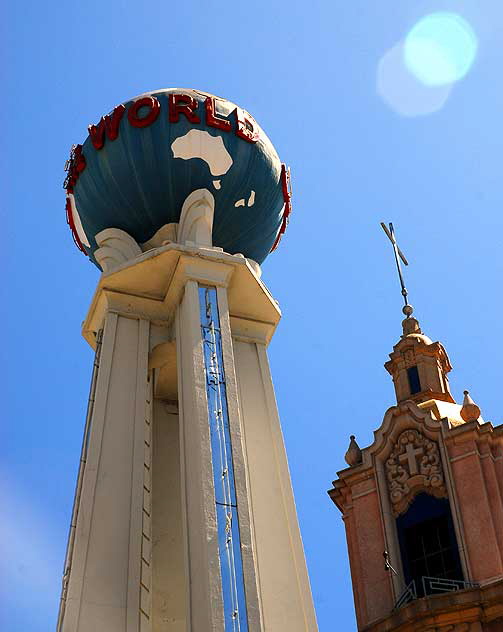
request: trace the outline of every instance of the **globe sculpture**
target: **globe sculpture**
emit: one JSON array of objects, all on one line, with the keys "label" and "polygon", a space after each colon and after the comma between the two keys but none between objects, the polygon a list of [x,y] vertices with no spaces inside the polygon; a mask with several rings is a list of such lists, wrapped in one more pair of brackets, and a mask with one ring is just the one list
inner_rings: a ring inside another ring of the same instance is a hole
[{"label": "globe sculpture", "polygon": [[145,250],[154,236],[165,227],[179,222],[184,201],[196,190],[207,190],[214,201],[212,244],[231,254],[240,253],[260,264],[276,246],[286,228],[291,208],[289,174],[266,135],[249,113],[229,101],[200,91],[180,89],[166,89],[144,94],[120,105],[89,128],[89,134],[82,145],[74,145],[66,165],[67,219],[78,247],[97,265],[95,253],[99,246],[95,238],[103,230],[113,228],[125,231]]}]

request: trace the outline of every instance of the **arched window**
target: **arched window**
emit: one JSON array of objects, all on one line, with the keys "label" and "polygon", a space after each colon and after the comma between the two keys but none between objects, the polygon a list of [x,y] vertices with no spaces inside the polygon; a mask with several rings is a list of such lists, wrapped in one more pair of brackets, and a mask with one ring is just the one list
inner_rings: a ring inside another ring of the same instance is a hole
[{"label": "arched window", "polygon": [[420,493],[414,500],[408,510],[397,518],[396,522],[403,569],[406,585],[414,580],[418,598],[424,596],[428,582],[423,582],[423,577],[453,580],[464,580],[463,576],[453,522],[448,499],[439,499],[425,493]]},{"label": "arched window", "polygon": [[419,376],[418,367],[416,366],[412,366],[407,369],[407,373],[409,384],[410,391],[411,395],[413,395],[421,392],[421,385]]}]

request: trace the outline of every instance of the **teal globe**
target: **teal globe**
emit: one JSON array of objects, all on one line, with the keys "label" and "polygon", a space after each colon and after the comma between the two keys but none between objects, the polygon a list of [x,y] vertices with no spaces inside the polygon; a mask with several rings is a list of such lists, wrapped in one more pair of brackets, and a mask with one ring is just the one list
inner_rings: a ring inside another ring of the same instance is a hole
[{"label": "teal globe", "polygon": [[199,189],[208,189],[214,198],[213,244],[232,254],[240,253],[260,263],[277,244],[286,227],[290,208],[288,175],[271,142],[255,120],[244,110],[227,100],[195,90],[166,89],[145,94],[122,104],[89,128],[89,134],[83,144],[75,146],[67,164],[68,174],[65,184],[67,192],[67,216],[77,244],[95,264],[96,234],[107,228],[118,228],[127,232],[140,244],[149,240],[164,225],[179,221],[183,203],[192,192]]}]

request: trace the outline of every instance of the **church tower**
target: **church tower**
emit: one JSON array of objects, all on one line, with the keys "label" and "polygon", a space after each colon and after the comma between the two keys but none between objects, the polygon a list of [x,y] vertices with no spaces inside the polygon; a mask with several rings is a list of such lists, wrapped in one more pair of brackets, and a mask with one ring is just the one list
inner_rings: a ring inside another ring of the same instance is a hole
[{"label": "church tower", "polygon": [[392,377],[397,403],[387,410],[370,446],[360,449],[353,435],[345,458],[349,467],[338,472],[329,495],[340,511],[345,524],[358,630],[368,632],[414,631],[443,632],[503,631],[503,425],[496,426],[483,420],[478,407],[466,391],[461,406],[456,403],[449,387],[448,376],[452,366],[441,342],[434,342],[423,333],[406,300],[401,336],[384,367]]}]

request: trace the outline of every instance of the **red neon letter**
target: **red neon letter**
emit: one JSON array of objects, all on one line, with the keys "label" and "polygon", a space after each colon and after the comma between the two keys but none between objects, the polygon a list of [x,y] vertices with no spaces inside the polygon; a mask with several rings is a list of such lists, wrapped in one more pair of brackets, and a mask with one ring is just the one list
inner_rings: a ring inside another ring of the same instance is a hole
[{"label": "red neon letter", "polygon": [[77,232],[74,221],[73,216],[71,201],[68,196],[66,199],[66,212],[67,222],[71,230],[74,241],[77,246],[79,250],[85,254],[87,254]]},{"label": "red neon letter", "polygon": [[205,101],[206,117],[206,125],[225,131],[231,131],[231,122],[227,119],[218,117],[216,113],[215,99],[212,97],[207,97]]},{"label": "red neon letter", "polygon": [[72,146],[70,156],[65,166],[65,169],[68,173],[64,185],[68,193],[72,193],[75,185],[81,173],[86,167],[86,160],[82,150],[82,144]]},{"label": "red neon letter", "polygon": [[109,140],[112,141],[118,137],[119,131],[119,126],[123,115],[125,111],[125,106],[121,104],[114,109],[111,115],[107,115],[101,118],[98,125],[89,125],[88,128],[90,138],[94,147],[98,150],[103,148],[105,140],[105,131]]},{"label": "red neon letter", "polygon": [[255,131],[254,122],[251,116],[245,114],[241,109],[237,107],[234,112],[236,119],[237,127],[235,132],[237,136],[251,143],[257,143],[259,136],[258,132]]},{"label": "red neon letter", "polygon": [[285,164],[281,164],[281,174],[280,181],[282,188],[284,203],[284,207],[281,226],[270,252],[273,252],[278,246],[282,237],[285,232],[289,222],[289,217],[291,213],[291,194],[290,171],[287,169]]},{"label": "red neon letter", "polygon": [[[147,127],[155,121],[159,115],[160,107],[159,101],[155,97],[149,96],[136,101],[129,107],[128,116],[129,123],[134,127],[140,128]],[[147,115],[141,118],[139,116],[139,110],[144,107],[148,107],[149,111]]]},{"label": "red neon letter", "polygon": [[188,95],[183,94],[169,93],[169,120],[171,123],[175,123],[179,121],[179,115],[181,114],[185,115],[189,122],[197,124],[200,123],[200,119],[195,112],[197,110],[198,104],[197,100]]},{"label": "red neon letter", "polygon": [[78,174],[79,174],[84,170],[86,166],[86,162],[84,154],[82,152],[82,145],[75,145],[74,154],[74,162],[75,168]]}]

